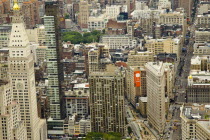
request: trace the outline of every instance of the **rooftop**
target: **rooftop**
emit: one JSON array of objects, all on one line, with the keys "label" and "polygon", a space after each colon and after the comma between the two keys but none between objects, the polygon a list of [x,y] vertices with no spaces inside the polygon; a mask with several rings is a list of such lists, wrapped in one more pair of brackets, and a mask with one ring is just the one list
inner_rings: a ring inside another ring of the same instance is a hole
[{"label": "rooftop", "polygon": [[185,107],[181,109],[183,109],[183,115],[187,118],[189,119],[201,121],[201,123],[203,123],[202,121],[209,120],[210,118],[210,110],[209,106],[210,104],[199,104],[195,103],[189,106],[183,106]]}]

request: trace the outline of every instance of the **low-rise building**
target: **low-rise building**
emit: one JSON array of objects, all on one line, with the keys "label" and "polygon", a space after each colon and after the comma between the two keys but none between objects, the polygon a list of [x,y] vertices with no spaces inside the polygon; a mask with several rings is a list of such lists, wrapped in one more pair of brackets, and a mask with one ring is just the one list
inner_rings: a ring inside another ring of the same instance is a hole
[{"label": "low-rise building", "polygon": [[103,43],[107,44],[110,49],[128,48],[133,48],[137,45],[137,41],[136,40],[131,37],[133,36],[125,35],[106,35],[102,36],[102,43]]},{"label": "low-rise building", "polygon": [[203,55],[199,56],[193,56],[191,59],[191,70],[197,70],[199,74],[200,71],[209,71],[210,69],[210,60],[209,55]]},{"label": "low-rise building", "polygon": [[130,51],[128,55],[128,59],[127,64],[130,66],[142,66],[142,67],[148,62],[153,62],[154,60],[154,54],[152,52],[148,51]]},{"label": "low-rise building", "polygon": [[124,21],[120,21],[120,22],[116,20],[110,19],[109,19],[107,23],[106,29],[106,33],[110,35],[119,35],[126,34],[127,31],[126,27],[127,29],[126,22]]},{"label": "low-rise building", "polygon": [[210,55],[210,43],[195,43],[193,47],[194,50],[193,54],[196,55]]},{"label": "low-rise building", "polygon": [[195,71],[191,71],[190,76],[188,76],[188,85],[186,89],[186,102],[191,103],[209,103],[210,101],[210,93],[209,95],[210,87],[210,73],[205,71],[201,71],[193,70]]},{"label": "low-rise building", "polygon": [[196,20],[197,18],[196,23],[196,29],[201,28],[210,28],[210,17],[209,19],[210,15],[208,12],[207,14],[199,15],[197,15],[197,16]]},{"label": "low-rise building", "polygon": [[210,42],[210,30],[203,30],[205,31],[201,30],[199,31],[195,31],[195,43],[201,43]]},{"label": "low-rise building", "polygon": [[70,90],[65,92],[64,97],[66,112],[66,117],[69,116],[73,116],[75,113],[80,118],[87,116],[89,113],[89,84],[87,83],[82,83],[78,84],[75,84],[72,91]]},{"label": "low-rise building", "polygon": [[119,14],[121,11],[121,5],[106,5],[106,16],[111,19],[116,19]]},{"label": "low-rise building", "polygon": [[70,116],[68,120],[68,123],[63,124],[65,125],[65,134],[72,135],[70,136],[75,135],[85,135],[90,132],[91,132],[91,125],[90,116],[85,119],[83,118],[79,120],[78,120],[76,115],[72,115],[74,116]]},{"label": "low-rise building", "polygon": [[[147,117],[147,97],[139,97],[139,101],[138,104],[139,102],[137,109],[139,109],[140,112],[143,117]],[[165,105],[166,115],[169,109],[169,102],[167,98],[165,100]]]},{"label": "low-rise building", "polygon": [[88,20],[88,29],[91,31],[96,30],[100,30],[101,32],[104,28],[105,30],[106,25],[106,21],[104,13],[103,15],[97,16],[90,16]]},{"label": "low-rise building", "polygon": [[208,140],[210,137],[209,119],[210,113],[210,105],[208,104],[200,104],[202,105],[197,104],[194,104],[190,105],[184,105],[180,108],[181,112],[180,113],[181,121],[182,139],[185,140],[189,139]]},{"label": "low-rise building", "polygon": [[153,53],[153,55],[158,55],[160,53],[173,53],[177,54],[177,58],[179,61],[181,52],[181,46],[182,42],[181,39],[177,38],[172,39],[170,38],[166,39],[150,39],[146,40],[146,42],[145,47],[146,47],[148,51]]}]

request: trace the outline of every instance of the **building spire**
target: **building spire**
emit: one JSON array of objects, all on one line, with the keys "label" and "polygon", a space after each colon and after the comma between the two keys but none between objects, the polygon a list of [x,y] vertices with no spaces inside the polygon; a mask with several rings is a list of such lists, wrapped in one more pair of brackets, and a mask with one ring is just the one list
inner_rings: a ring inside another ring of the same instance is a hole
[{"label": "building spire", "polygon": [[13,9],[15,11],[19,11],[20,9],[19,5],[18,4],[17,0],[14,0],[14,4]]}]

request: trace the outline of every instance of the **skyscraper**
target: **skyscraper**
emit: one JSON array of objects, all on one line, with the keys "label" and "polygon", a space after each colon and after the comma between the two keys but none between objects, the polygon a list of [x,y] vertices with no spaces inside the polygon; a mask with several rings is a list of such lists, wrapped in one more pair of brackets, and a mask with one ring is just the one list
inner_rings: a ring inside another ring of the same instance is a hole
[{"label": "skyscraper", "polygon": [[164,73],[165,69],[165,66],[163,62],[149,62],[145,64],[146,69],[146,73],[147,87],[147,95],[148,99],[147,104],[147,111],[148,121],[151,126],[157,130],[159,134],[162,134],[164,132],[165,120],[165,83],[165,77]]},{"label": "skyscraper", "polygon": [[45,5],[45,12],[46,16],[44,16],[45,33],[46,39],[46,44],[47,48],[46,52],[47,66],[48,84],[47,91],[47,96],[49,97],[50,105],[50,116],[54,119],[60,119],[62,118],[62,114],[60,114],[64,111],[61,111],[62,102],[60,102],[61,97],[62,99],[61,90],[61,83],[63,75],[62,64],[61,66],[60,59],[60,53],[62,48],[60,36],[60,30],[59,7],[59,3],[57,2],[46,2]]},{"label": "skyscraper", "polygon": [[26,127],[27,131],[27,140],[45,140],[46,138],[46,121],[38,118],[37,106],[36,93],[35,83],[34,64],[33,55],[24,24],[23,20],[23,16],[21,15],[20,8],[17,3],[16,1],[13,7],[14,15],[12,19],[12,28],[10,38],[9,47],[9,60],[8,58],[9,66],[9,77],[11,86],[11,90],[13,97],[14,100],[20,104],[20,109],[21,119],[24,123]]},{"label": "skyscraper", "polygon": [[20,107],[18,103],[17,102],[13,100],[13,96],[12,96],[10,83],[8,81],[2,80],[0,79],[0,119],[0,139],[3,140],[27,140],[27,137],[26,128],[23,121],[21,121],[20,114]]},{"label": "skyscraper", "polygon": [[91,127],[93,132],[105,132],[103,133],[112,132],[118,132],[122,134],[123,135],[125,135],[125,117],[124,96],[124,84],[125,86],[124,77],[124,73],[120,70],[114,66],[110,64],[111,65],[107,65],[107,68],[105,72],[96,72],[90,73],[89,81],[90,87],[89,86],[90,92],[90,101],[91,123]]}]

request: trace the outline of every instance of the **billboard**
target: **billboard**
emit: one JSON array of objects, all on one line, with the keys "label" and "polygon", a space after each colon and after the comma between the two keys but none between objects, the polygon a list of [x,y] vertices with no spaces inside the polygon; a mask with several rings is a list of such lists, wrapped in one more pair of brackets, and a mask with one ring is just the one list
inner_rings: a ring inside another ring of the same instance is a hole
[{"label": "billboard", "polygon": [[134,86],[136,87],[140,87],[141,86],[141,82],[140,71],[135,71],[134,74]]}]

